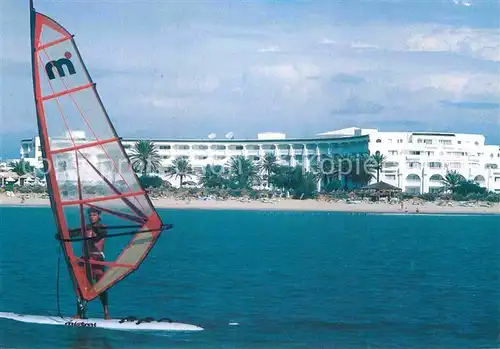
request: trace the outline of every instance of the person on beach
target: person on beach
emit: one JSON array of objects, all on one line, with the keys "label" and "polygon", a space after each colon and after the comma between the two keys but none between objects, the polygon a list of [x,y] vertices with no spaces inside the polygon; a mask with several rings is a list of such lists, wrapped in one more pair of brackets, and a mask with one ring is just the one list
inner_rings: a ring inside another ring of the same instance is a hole
[{"label": "person on beach", "polygon": [[[86,275],[92,284],[95,280],[96,284],[103,276],[105,271],[105,266],[100,264],[94,264],[91,262],[104,262],[104,244],[107,233],[107,228],[101,221],[101,211],[95,208],[90,208],[88,211],[88,215],[90,223],[86,226],[83,244],[84,251],[84,255],[88,255],[89,258],[81,257],[81,260],[89,259],[90,264],[90,275]],[[86,301],[77,298],[77,313],[74,318],[82,319],[86,318],[85,314],[86,310]],[[108,293],[106,291],[100,294],[100,300],[103,307],[104,317],[106,319],[110,319],[108,307]],[[81,229],[72,229],[70,232],[70,237],[79,237],[81,233]],[[85,266],[83,260],[77,264],[84,269]],[[58,233],[55,237],[59,238]]]}]

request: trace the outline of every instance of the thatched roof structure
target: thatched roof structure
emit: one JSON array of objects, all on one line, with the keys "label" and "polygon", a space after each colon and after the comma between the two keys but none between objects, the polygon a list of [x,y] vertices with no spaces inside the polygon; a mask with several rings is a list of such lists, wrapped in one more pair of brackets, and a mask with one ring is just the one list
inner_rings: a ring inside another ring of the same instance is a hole
[{"label": "thatched roof structure", "polygon": [[398,192],[402,191],[402,189],[398,187],[392,185],[382,181],[364,187],[359,190],[368,191],[385,191]]}]

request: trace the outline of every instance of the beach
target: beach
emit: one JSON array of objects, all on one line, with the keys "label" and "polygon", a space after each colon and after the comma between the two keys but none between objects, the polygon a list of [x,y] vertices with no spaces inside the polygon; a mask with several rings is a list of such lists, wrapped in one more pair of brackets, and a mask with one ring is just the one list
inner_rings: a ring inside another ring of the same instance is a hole
[{"label": "beach", "polygon": [[[296,211],[349,212],[398,213],[414,213],[429,214],[459,213],[466,214],[500,214],[500,203],[490,204],[482,202],[429,202],[409,200],[404,203],[404,209],[399,203],[356,201],[358,202],[340,201],[306,200],[283,199],[263,200],[254,200],[234,198],[226,200],[210,199],[191,199],[160,198],[151,200],[156,208],[177,209],[235,210]],[[0,193],[0,205],[15,206],[49,206],[49,200],[37,197],[30,197],[23,202],[19,194],[9,197],[4,193]]]}]

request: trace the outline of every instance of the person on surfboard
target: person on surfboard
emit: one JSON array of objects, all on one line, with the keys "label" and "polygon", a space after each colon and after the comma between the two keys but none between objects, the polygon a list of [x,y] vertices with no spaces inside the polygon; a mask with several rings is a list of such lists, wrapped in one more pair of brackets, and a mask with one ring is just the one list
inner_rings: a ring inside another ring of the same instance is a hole
[{"label": "person on surfboard", "polygon": [[[101,211],[95,208],[90,208],[88,211],[88,215],[90,223],[85,228],[85,236],[84,244],[86,244],[89,262],[95,261],[104,262],[104,244],[107,233],[107,228],[101,221]],[[89,275],[89,281],[94,282],[92,281],[98,282],[104,274],[105,270],[105,266],[91,263],[90,268],[91,275]],[[110,319],[108,307],[108,294],[106,290],[100,294],[100,298],[103,309],[105,319]],[[77,313],[73,318],[85,318],[86,304],[83,300],[77,299]],[[81,234],[81,229],[72,229],[70,232],[70,237],[77,237]],[[82,267],[86,266],[82,261],[78,264]],[[59,234],[55,236],[59,239]],[[85,259],[83,256],[81,259]]]}]

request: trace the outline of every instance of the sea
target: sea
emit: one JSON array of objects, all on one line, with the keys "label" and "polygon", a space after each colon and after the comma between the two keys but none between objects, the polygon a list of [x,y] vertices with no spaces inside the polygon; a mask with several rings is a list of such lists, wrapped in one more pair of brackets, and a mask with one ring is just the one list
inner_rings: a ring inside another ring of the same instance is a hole
[{"label": "sea", "polygon": [[[148,333],[30,324],[0,319],[0,348],[93,348],[200,348],[263,349],[298,348],[302,349],[425,348],[498,348],[500,323],[500,215],[424,215],[273,211],[160,210],[164,222],[174,224],[174,228],[163,235],[140,268],[110,290],[110,312],[113,317],[167,317],[175,321],[199,325],[205,331],[189,333]],[[55,229],[51,209],[43,207],[2,207],[0,213],[0,310],[26,314],[57,315],[58,305],[62,315],[74,315],[75,300],[65,264],[61,262],[59,280],[60,290],[57,298],[58,243],[54,238]],[[99,299],[89,304],[89,317],[102,317]]]}]

